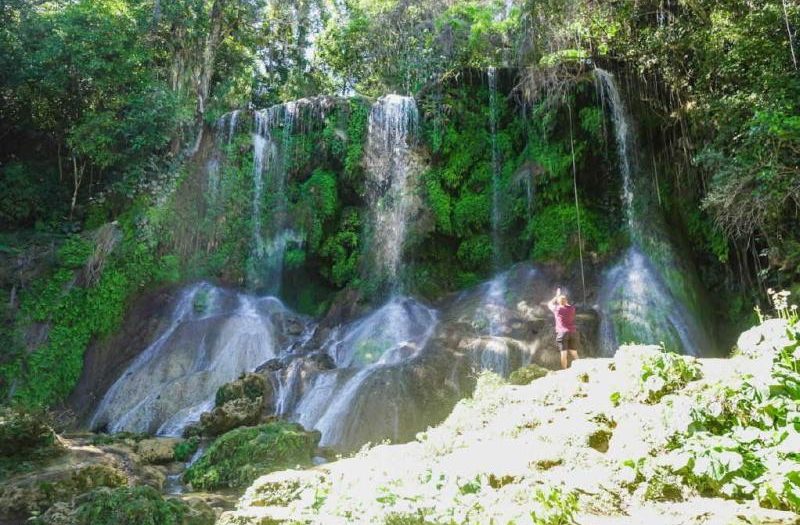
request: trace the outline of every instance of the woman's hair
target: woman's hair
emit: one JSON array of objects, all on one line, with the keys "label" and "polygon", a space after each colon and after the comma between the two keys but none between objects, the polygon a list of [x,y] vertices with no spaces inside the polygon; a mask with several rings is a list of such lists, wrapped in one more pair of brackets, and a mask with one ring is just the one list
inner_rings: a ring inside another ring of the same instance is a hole
[{"label": "woman's hair", "polygon": [[562,295],[559,297],[559,301],[558,301],[560,305],[567,305],[568,303],[568,299],[566,295]]}]

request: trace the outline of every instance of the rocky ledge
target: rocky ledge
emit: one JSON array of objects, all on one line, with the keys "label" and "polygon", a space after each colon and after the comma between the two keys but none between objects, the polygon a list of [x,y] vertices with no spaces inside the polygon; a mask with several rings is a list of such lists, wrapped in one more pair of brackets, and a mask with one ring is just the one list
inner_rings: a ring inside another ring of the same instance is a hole
[{"label": "rocky ledge", "polygon": [[576,362],[570,370],[548,374],[522,386],[511,385],[492,374],[481,375],[473,398],[461,401],[442,424],[418,435],[413,443],[366,448],[354,456],[308,470],[275,472],[255,480],[233,511],[222,514],[221,525],[261,525],[282,523],[430,525],[439,524],[579,524],[583,525],[798,524],[800,480],[797,379],[800,366],[797,331],[781,321],[771,321],[742,335],[739,352],[730,359],[696,359],[668,354],[658,347],[623,346],[613,359],[589,359]]}]

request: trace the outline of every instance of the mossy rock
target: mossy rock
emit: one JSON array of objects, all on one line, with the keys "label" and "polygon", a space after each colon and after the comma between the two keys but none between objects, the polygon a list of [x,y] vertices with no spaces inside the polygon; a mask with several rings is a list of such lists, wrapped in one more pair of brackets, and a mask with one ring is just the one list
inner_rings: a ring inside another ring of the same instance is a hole
[{"label": "mossy rock", "polygon": [[248,373],[236,380],[225,384],[218,389],[215,399],[215,406],[220,407],[229,402],[238,399],[244,399],[255,400],[258,398],[265,398],[269,386],[265,377],[258,374]]},{"label": "mossy rock", "polygon": [[545,376],[549,373],[549,370],[536,364],[531,364],[518,369],[511,373],[508,380],[510,384],[517,385],[527,385],[535,380]]},{"label": "mossy rock", "polygon": [[210,490],[226,487],[245,487],[260,476],[270,472],[300,465],[304,466],[309,465],[320,436],[318,432],[307,432],[300,426],[293,423],[278,421],[254,427],[241,427],[224,434],[215,440],[197,462],[186,471],[183,479],[197,490]]},{"label": "mossy rock", "polygon": [[17,515],[27,515],[45,510],[57,503],[70,503],[74,498],[99,487],[119,487],[127,484],[128,479],[120,470],[109,465],[99,464],[78,468],[66,463],[62,468],[52,471],[35,472],[13,483],[8,483],[0,489],[0,514]]}]

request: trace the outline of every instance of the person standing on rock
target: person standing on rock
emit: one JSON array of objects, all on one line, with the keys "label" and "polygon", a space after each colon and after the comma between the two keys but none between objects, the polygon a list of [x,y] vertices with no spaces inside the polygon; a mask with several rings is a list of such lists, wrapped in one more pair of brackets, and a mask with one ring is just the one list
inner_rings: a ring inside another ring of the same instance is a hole
[{"label": "person standing on rock", "polygon": [[575,324],[576,310],[575,306],[569,304],[567,296],[562,294],[558,287],[555,297],[548,302],[548,307],[554,316],[556,332],[556,341],[560,354],[560,358],[562,369],[568,368],[574,360],[578,359],[579,337]]}]

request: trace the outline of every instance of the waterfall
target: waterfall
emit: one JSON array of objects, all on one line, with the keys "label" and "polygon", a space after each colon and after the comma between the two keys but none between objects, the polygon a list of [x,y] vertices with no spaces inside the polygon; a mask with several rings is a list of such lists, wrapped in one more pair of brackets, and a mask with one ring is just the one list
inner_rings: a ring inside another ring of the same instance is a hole
[{"label": "waterfall", "polygon": [[639,223],[634,216],[635,212],[632,176],[635,166],[634,152],[636,151],[635,140],[631,127],[628,113],[616,84],[614,77],[610,72],[598,68],[594,69],[597,90],[604,107],[609,107],[614,125],[618,157],[622,178],[622,199],[627,226],[630,233],[635,236],[638,231]]},{"label": "waterfall", "polygon": [[[253,145],[253,193],[251,214],[252,236],[250,259],[248,263],[248,281],[251,287],[273,295],[278,295],[280,291],[284,256],[287,245],[291,242],[296,242],[300,238],[295,232],[287,231],[288,227],[286,187],[291,149],[291,135],[294,130],[298,115],[299,102],[289,102],[255,112],[254,118]],[[269,202],[271,206],[270,236],[265,239],[262,220],[264,199],[264,177],[266,173],[269,184]]]},{"label": "waterfall", "polygon": [[[409,379],[403,376],[403,367],[412,362],[426,346],[438,323],[438,313],[408,297],[396,296],[382,307],[366,316],[334,331],[322,347],[334,360],[337,368],[321,372],[308,383],[306,390],[301,396],[289,402],[306,372],[299,361],[291,364],[282,383],[279,398],[283,398],[281,414],[296,420],[307,428],[314,428],[322,432],[321,445],[347,448],[360,445],[372,439],[397,438],[402,424],[397,413],[387,414],[384,396],[385,379],[389,377],[402,388]],[[284,395],[288,388],[293,393]]]},{"label": "waterfall", "polygon": [[[687,301],[697,302],[698,292],[690,281],[689,273],[679,261],[658,220],[640,212],[647,197],[636,194],[637,150],[631,118],[612,74],[599,68],[594,70],[597,88],[604,108],[610,111],[614,126],[618,157],[622,179],[622,200],[626,225],[631,236],[632,246],[624,255],[619,263],[604,275],[600,295],[602,348],[605,355],[612,355],[619,344],[633,341],[653,344],[664,343],[669,349],[681,349],[687,354],[698,355],[711,351],[710,340],[702,324],[688,306]],[[659,260],[654,262],[646,253],[645,247],[649,247],[657,253]],[[670,276],[672,286],[666,281],[665,276]],[[675,295],[682,291],[681,300]]]},{"label": "waterfall", "polygon": [[369,117],[367,145],[367,200],[373,215],[372,249],[378,271],[391,282],[396,284],[406,233],[408,217],[412,211],[414,178],[416,171],[411,152],[411,145],[418,127],[418,112],[415,100],[411,97],[389,95],[380,99],[373,105]]},{"label": "waterfall", "polygon": [[501,256],[501,245],[499,228],[500,224],[499,181],[501,165],[500,167],[499,151],[497,139],[497,122],[498,118],[497,111],[497,72],[495,67],[489,67],[488,72],[490,116],[492,167],[492,221],[493,263],[495,271],[499,269]]},{"label": "waterfall", "polygon": [[181,294],[172,312],[169,325],[124,371],[103,397],[90,421],[90,429],[106,428],[111,432],[124,431],[154,433],[162,435],[179,435],[188,424],[197,421],[201,413],[213,407],[214,397],[219,387],[277,355],[278,349],[277,329],[272,320],[273,315],[283,314],[286,308],[275,298],[261,298],[225,291],[203,282],[186,288]]}]

